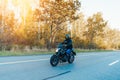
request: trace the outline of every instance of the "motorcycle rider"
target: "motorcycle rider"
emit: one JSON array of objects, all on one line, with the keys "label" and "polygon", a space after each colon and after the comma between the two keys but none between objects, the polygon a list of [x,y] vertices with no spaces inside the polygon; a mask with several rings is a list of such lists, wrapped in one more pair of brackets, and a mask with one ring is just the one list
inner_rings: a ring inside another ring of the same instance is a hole
[{"label": "motorcycle rider", "polygon": [[[61,43],[64,44],[66,44],[66,50],[67,48],[66,53],[68,54],[72,53],[70,52],[74,50],[71,49],[73,49],[72,40],[69,34],[66,34],[65,36],[65,40]],[[74,51],[73,53],[76,55],[76,53]]]},{"label": "motorcycle rider", "polygon": [[77,54],[73,51],[72,47],[73,49],[72,41],[69,34],[66,34],[65,36],[65,40],[61,43],[58,45],[58,49],[56,49],[56,53],[52,55],[50,59],[50,63],[52,66],[56,66],[60,61],[60,63],[62,62],[66,62],[69,61],[67,62],[71,64],[72,62],[73,64],[74,58],[75,60],[74,55],[75,55]]}]

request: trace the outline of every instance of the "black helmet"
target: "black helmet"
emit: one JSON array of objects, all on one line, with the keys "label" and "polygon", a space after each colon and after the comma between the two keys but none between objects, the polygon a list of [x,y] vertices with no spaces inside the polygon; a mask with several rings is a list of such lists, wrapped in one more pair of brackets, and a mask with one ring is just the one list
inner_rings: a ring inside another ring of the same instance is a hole
[{"label": "black helmet", "polygon": [[66,39],[69,39],[70,37],[69,33],[68,35],[67,33],[65,36]]}]

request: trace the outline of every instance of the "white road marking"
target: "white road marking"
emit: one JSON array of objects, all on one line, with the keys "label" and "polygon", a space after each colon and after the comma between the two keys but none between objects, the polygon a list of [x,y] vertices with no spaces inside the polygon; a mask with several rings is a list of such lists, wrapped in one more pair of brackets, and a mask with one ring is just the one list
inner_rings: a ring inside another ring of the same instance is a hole
[{"label": "white road marking", "polygon": [[117,60],[113,62],[108,65],[111,66],[119,62],[119,60]]},{"label": "white road marking", "polygon": [[94,56],[102,55],[100,54],[82,54],[84,55],[80,54],[82,55],[78,55],[78,57],[83,56],[93,56],[96,55]]},{"label": "white road marking", "polygon": [[86,56],[97,55],[101,55],[99,54],[89,54],[87,55],[83,55],[81,56]]},{"label": "white road marking", "polygon": [[0,65],[2,65],[13,64],[24,63],[31,62],[35,62],[48,60],[50,59],[48,58],[44,59],[31,60],[20,61],[8,62],[4,62],[0,63]]}]

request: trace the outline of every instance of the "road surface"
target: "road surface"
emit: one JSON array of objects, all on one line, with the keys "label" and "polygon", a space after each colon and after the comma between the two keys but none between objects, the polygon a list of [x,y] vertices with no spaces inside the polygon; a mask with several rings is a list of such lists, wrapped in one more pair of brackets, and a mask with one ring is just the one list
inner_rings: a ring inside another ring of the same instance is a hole
[{"label": "road surface", "polygon": [[0,57],[0,80],[120,80],[120,52],[118,51],[114,51],[110,52],[95,52],[87,53],[77,54],[75,61],[73,64],[64,63],[60,64],[56,67],[52,67],[49,62],[50,56],[52,55],[44,55],[30,56],[26,56],[8,57]]}]

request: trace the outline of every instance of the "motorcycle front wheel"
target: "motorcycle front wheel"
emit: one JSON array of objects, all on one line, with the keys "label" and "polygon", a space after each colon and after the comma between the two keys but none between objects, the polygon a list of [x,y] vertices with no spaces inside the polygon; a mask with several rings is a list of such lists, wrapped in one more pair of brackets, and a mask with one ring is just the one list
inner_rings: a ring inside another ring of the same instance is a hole
[{"label": "motorcycle front wheel", "polygon": [[57,66],[57,65],[59,62],[58,56],[54,55],[52,55],[50,59],[50,63],[53,67]]}]

